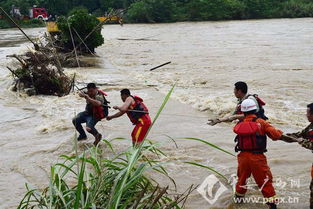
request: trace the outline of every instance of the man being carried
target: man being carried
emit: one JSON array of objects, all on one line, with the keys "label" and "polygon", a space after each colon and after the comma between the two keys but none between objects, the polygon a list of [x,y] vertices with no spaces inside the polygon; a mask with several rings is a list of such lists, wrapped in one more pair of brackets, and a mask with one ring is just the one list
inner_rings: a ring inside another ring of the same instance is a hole
[{"label": "man being carried", "polygon": [[232,115],[221,118],[209,119],[209,123],[208,124],[213,126],[217,124],[217,123],[226,122],[230,122],[234,120],[241,120],[245,117],[244,116],[240,109],[242,101],[249,98],[250,99],[254,100],[256,104],[256,113],[257,117],[265,120],[269,119],[264,115],[264,110],[262,106],[266,105],[265,104],[257,95],[254,95],[248,94],[248,87],[246,83],[241,81],[235,83],[234,92],[235,97],[238,99],[238,103],[236,109]]},{"label": "man being carried", "polygon": [[96,130],[95,126],[99,121],[107,116],[108,112],[107,103],[108,103],[103,95],[107,95],[103,91],[99,90],[96,86],[95,83],[89,83],[87,86],[87,93],[85,93],[81,91],[79,92],[79,96],[86,99],[86,106],[85,111],[79,113],[72,121],[76,129],[79,133],[79,135],[77,139],[79,141],[88,139],[87,138],[86,134],[81,124],[86,122],[86,130],[90,133],[95,137],[94,145],[96,146],[100,141],[102,137],[102,135]]},{"label": "man being carried", "polygon": [[274,140],[279,140],[282,135],[282,131],[276,129],[263,119],[257,117],[256,113],[257,109],[257,105],[253,99],[245,99],[241,104],[241,111],[244,113],[243,118],[233,129],[237,136],[235,140],[237,143],[235,150],[236,152],[240,152],[237,157],[238,161],[238,168],[237,172],[238,180],[236,187],[235,202],[239,203],[243,202],[243,199],[247,190],[247,179],[252,175],[254,178],[264,197],[267,201],[267,205],[272,209],[276,209],[275,198],[275,191],[272,182],[272,174],[268,165],[266,157],[264,154],[267,150],[267,136]]},{"label": "man being carried", "polygon": [[109,120],[120,117],[121,116],[125,113],[127,113],[128,117],[135,127],[132,132],[131,137],[132,135],[132,141],[134,146],[139,144],[142,142],[146,135],[151,125],[151,120],[148,111],[147,107],[144,105],[143,101],[140,97],[134,96],[132,96],[129,90],[130,89],[123,89],[121,92],[121,98],[124,103],[122,106],[114,106],[113,108],[120,111],[115,114],[107,117],[107,120]]},{"label": "man being carried", "polygon": [[[313,151],[313,103],[307,105],[307,118],[310,123],[306,128],[299,132],[287,134],[282,136],[282,140],[288,142],[297,142],[303,146],[303,147],[308,149]],[[312,163],[311,174],[311,178],[312,178],[310,186],[310,191],[311,189],[310,196],[310,209],[313,209],[313,165]]]}]

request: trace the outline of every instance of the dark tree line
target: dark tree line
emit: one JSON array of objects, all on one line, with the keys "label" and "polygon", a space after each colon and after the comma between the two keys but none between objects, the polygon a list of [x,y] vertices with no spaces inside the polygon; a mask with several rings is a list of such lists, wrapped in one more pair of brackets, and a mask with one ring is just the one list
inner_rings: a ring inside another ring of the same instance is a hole
[{"label": "dark tree line", "polygon": [[313,17],[313,0],[70,0],[0,0],[0,5],[9,11],[12,5],[19,7],[22,13],[28,12],[26,10],[34,5],[46,8],[50,14],[61,15],[67,15],[73,8],[82,7],[86,8],[88,12],[99,16],[103,15],[111,9],[126,9],[125,17],[126,21],[133,22],[164,22],[187,21],[219,20],[240,19],[269,18],[294,17]]}]

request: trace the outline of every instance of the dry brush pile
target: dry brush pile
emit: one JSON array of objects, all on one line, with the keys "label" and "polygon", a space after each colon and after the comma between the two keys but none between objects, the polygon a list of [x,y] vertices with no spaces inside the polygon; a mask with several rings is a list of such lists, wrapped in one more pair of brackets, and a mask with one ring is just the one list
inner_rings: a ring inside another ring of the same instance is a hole
[{"label": "dry brush pile", "polygon": [[65,53],[55,47],[54,42],[50,37],[46,35],[42,39],[37,47],[29,49],[26,53],[18,55],[16,54],[6,56],[12,58],[18,61],[13,67],[7,67],[11,72],[14,78],[14,86],[13,90],[18,91],[25,91],[29,95],[39,94],[48,95],[64,96],[70,93],[74,86],[75,79],[75,75],[71,76],[64,74],[64,67],[77,67],[79,66],[88,67],[92,66],[88,63],[75,56],[75,53],[71,52]]}]

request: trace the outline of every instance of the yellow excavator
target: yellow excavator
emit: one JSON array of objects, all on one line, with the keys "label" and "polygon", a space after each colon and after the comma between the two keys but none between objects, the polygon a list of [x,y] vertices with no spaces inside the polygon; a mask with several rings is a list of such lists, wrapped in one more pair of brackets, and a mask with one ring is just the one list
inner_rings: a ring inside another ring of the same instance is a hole
[{"label": "yellow excavator", "polygon": [[[97,17],[97,19],[101,22],[109,22],[120,23],[118,24],[123,25],[123,21],[122,17],[117,16],[113,16],[107,17],[108,16],[105,16],[101,17]],[[55,21],[49,21],[47,22],[46,23],[47,31],[51,34],[56,34],[60,33],[60,30],[59,30]]]}]

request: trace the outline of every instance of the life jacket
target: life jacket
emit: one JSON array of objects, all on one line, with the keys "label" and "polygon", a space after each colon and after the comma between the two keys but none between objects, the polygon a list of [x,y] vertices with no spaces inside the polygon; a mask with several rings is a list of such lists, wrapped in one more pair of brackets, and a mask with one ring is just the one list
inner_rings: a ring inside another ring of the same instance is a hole
[{"label": "life jacket", "polygon": [[[268,120],[268,117],[265,116],[265,111],[263,107],[264,106],[267,104],[256,94],[250,94],[245,98],[250,98],[248,97],[253,96],[256,100],[258,104],[259,110],[256,114],[257,118],[260,118],[264,120]],[[241,104],[243,100],[240,102],[239,102],[235,111],[235,114],[243,114],[243,112],[241,110]]]},{"label": "life jacket", "polygon": [[266,135],[261,135],[260,132],[260,124],[256,122],[257,118],[255,118],[251,121],[244,121],[240,122],[234,127],[234,131],[237,135],[235,139],[236,145],[235,150],[236,152],[240,151],[244,151],[256,153],[263,153],[267,151],[266,147],[267,145],[267,139]]},{"label": "life jacket", "polygon": [[129,109],[135,111],[128,111],[127,114],[130,120],[133,124],[136,124],[141,117],[147,114],[149,114],[148,111],[148,109],[143,102],[143,99],[137,96],[130,96],[134,99],[135,103],[130,106]]},{"label": "life jacket", "polygon": [[109,107],[110,108],[108,104],[110,103],[110,102],[106,100],[105,96],[108,96],[108,94],[103,91],[99,89],[98,88],[98,92],[103,96],[104,101],[102,105],[100,106],[93,106],[93,111],[94,117],[98,119],[99,120],[100,120],[108,116],[109,111]]}]

